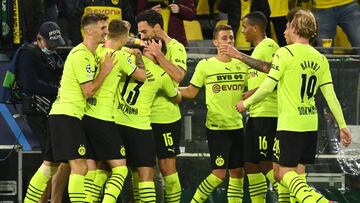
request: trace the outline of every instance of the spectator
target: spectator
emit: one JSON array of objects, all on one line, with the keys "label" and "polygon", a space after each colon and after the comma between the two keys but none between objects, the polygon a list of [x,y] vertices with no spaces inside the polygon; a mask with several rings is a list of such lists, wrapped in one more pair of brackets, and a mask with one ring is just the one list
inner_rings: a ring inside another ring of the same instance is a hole
[{"label": "spectator", "polygon": [[226,13],[227,13],[228,17],[228,25],[230,25],[232,29],[234,34],[236,35],[240,26],[241,12],[241,1],[225,0],[221,0],[219,4],[219,11]]},{"label": "spectator", "polygon": [[[51,148],[49,132],[47,126],[48,110],[50,110],[51,103],[55,100],[57,94],[63,68],[63,61],[60,57],[54,50],[58,46],[64,45],[64,41],[60,33],[60,29],[58,25],[52,22],[46,22],[42,24],[38,33],[36,42],[26,45],[20,52],[16,63],[17,69],[17,83],[26,95],[23,102],[23,112],[26,116],[26,120],[32,131],[38,138],[40,142],[44,162],[40,168],[33,177],[30,182],[28,190],[24,202],[31,202],[35,199],[39,200],[41,196],[34,192],[40,186],[43,190],[46,185],[39,186],[39,179],[50,174],[47,173],[55,174],[58,164],[55,165],[50,162],[54,159],[51,155]],[[69,168],[68,164],[62,164],[54,178],[57,184],[53,184],[53,196],[57,197],[56,201],[51,202],[62,202],[62,194],[65,188],[67,177],[69,173]],[[48,169],[48,173],[43,172]],[[47,197],[45,201],[47,202]]]},{"label": "spectator", "polygon": [[[286,45],[286,42],[283,34],[286,28],[286,24],[287,22],[286,17],[289,11],[289,4],[288,0],[276,1],[278,0],[268,0],[271,12],[270,17],[270,21],[273,22],[274,29],[276,37],[278,43],[281,47]],[[272,38],[274,38],[273,35]]]},{"label": "spectator", "polygon": [[137,0],[137,14],[145,10],[150,8],[162,14],[164,21],[164,31],[168,33],[169,37],[174,38],[185,46],[189,46],[186,38],[183,20],[187,20],[190,21],[196,19],[196,11],[195,6],[193,0],[177,0],[165,1],[161,0],[155,1],[141,0]]},{"label": "spectator", "polygon": [[332,39],[333,41],[336,34],[336,26],[339,25],[343,29],[347,36],[350,42],[353,47],[357,47],[353,53],[360,54],[360,16],[360,7],[358,2],[354,0],[335,0],[331,1],[325,0],[314,0],[313,5],[313,12],[317,19],[319,26],[317,36],[317,44],[322,47],[322,39]]},{"label": "spectator", "polygon": [[44,20],[47,21],[57,22],[59,13],[58,6],[59,0],[44,0]]},{"label": "spectator", "polygon": [[[271,13],[269,4],[268,0],[252,0],[251,3],[251,7],[250,12],[256,11],[260,11],[261,12],[266,16],[267,22],[270,22],[270,13]],[[267,26],[266,31],[267,36],[271,36],[270,30],[270,26]],[[281,0],[283,1],[285,0]]]},{"label": "spectator", "polygon": [[20,2],[22,10],[21,15],[22,13],[23,25],[23,32],[24,41],[29,42],[33,42],[36,38],[36,36],[40,26],[43,21],[44,15],[44,8],[43,1],[41,0],[27,1],[29,0],[21,0]]},{"label": "spectator", "polygon": [[80,27],[80,20],[83,15],[91,13],[100,13],[108,15],[109,19],[108,22],[114,19],[124,20],[128,21],[132,25],[129,33],[136,34],[137,32],[135,18],[133,10],[130,3],[131,0],[78,0],[74,1],[72,6],[73,8],[73,13],[69,14],[72,16],[70,27],[75,27],[75,28],[70,35],[71,40],[73,45],[77,45],[78,43],[82,42],[82,37]]}]

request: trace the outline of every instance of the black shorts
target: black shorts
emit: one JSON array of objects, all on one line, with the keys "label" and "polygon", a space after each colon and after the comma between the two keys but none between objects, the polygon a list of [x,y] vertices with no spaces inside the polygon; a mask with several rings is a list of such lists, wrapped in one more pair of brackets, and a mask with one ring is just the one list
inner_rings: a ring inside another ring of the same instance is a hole
[{"label": "black shorts", "polygon": [[116,125],[120,133],[123,134],[126,151],[127,166],[136,167],[154,167],[156,163],[155,146],[154,136],[153,135],[152,130],[144,130],[136,129],[131,127],[120,125]]},{"label": "black shorts", "polygon": [[155,138],[156,148],[157,158],[162,159],[176,156],[176,155],[180,154],[180,149],[179,147],[181,131],[181,120],[175,121],[177,122],[166,124],[161,124],[153,123],[151,124]]},{"label": "black shorts", "polygon": [[246,130],[244,138],[244,162],[257,163],[261,161],[273,161],[273,150],[274,140],[276,136],[277,118],[271,117],[250,117],[247,122],[246,126]]},{"label": "black shorts", "polygon": [[212,169],[232,169],[239,168],[244,166],[243,157],[243,129],[233,130],[213,130],[207,129],[206,131],[207,137]]},{"label": "black shorts", "polygon": [[54,161],[61,161],[79,159],[86,159],[88,154],[89,144],[84,132],[83,126],[81,120],[75,117],[64,115],[50,115],[49,120],[49,126],[51,137],[52,145],[52,149]]},{"label": "black shorts", "polygon": [[[316,150],[317,144],[317,131],[302,132],[278,131],[276,136],[278,141],[279,150],[277,150],[278,154],[275,156],[278,157],[278,162],[280,166],[289,167],[295,167],[299,164],[313,164],[315,161]],[[276,142],[275,146],[276,148],[277,144]]]},{"label": "black shorts", "polygon": [[28,114],[26,116],[26,120],[32,132],[38,139],[40,143],[40,147],[42,154],[43,160],[50,161],[54,161],[52,152],[51,147],[51,140],[49,131],[48,120],[47,116],[43,115],[35,114],[36,115],[30,114],[32,115]]},{"label": "black shorts", "polygon": [[105,121],[85,115],[82,119],[86,136],[89,140],[91,151],[93,153],[88,155],[88,158],[94,159],[100,161],[119,159],[125,159],[126,152],[124,143],[122,135],[120,134],[116,125],[115,122]]}]

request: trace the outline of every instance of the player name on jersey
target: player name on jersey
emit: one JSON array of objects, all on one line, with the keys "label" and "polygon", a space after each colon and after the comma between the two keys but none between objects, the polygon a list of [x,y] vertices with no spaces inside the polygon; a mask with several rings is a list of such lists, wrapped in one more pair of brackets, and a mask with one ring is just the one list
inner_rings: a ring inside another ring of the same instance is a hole
[{"label": "player name on jersey", "polygon": [[301,106],[297,107],[299,114],[300,115],[312,115],[317,114],[317,110],[316,106],[311,106],[305,107],[303,106],[299,107]]},{"label": "player name on jersey", "polygon": [[315,72],[319,70],[320,68],[320,67],[316,62],[310,61],[304,61],[300,64],[303,70],[307,69],[311,69],[315,71]]},{"label": "player name on jersey", "polygon": [[125,103],[123,103],[119,102],[118,109],[121,109],[124,114],[128,114],[137,115],[138,113],[138,108],[133,107]]}]

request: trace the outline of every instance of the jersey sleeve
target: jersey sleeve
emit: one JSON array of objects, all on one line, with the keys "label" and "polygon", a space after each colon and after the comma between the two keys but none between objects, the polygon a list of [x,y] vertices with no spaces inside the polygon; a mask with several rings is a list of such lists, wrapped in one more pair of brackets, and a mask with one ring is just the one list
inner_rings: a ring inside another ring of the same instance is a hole
[{"label": "jersey sleeve", "polygon": [[191,84],[199,88],[201,88],[204,84],[206,75],[205,72],[204,68],[206,65],[206,59],[202,59],[197,65],[195,69],[195,71],[190,82],[190,84]]},{"label": "jersey sleeve", "polygon": [[178,43],[176,45],[172,45],[174,46],[171,51],[170,62],[175,65],[180,67],[186,71],[187,70],[187,66],[186,62],[187,60],[187,56],[185,48],[182,44]]},{"label": "jersey sleeve", "polygon": [[264,53],[263,55],[264,50],[261,46],[260,48],[258,44],[257,48],[256,46],[252,54],[251,55],[252,58],[259,59],[263,59],[264,57],[263,58]]},{"label": "jersey sleeve", "polygon": [[118,64],[116,65],[120,66],[120,71],[123,72],[127,75],[131,75],[136,69],[136,65],[132,59],[131,54],[121,51],[117,51],[116,54],[116,59],[118,60]]},{"label": "jersey sleeve", "polygon": [[260,87],[256,90],[254,94],[244,101],[244,105],[246,108],[255,103],[263,99],[270,93],[273,91],[277,84],[277,82],[269,78],[265,78],[264,82],[260,85]]},{"label": "jersey sleeve", "polygon": [[346,124],[341,107],[341,106],[338,100],[334,91],[333,85],[330,83],[326,84],[328,85],[324,85],[320,87],[321,90],[327,102],[329,107],[337,122],[340,129],[345,128],[346,128]]},{"label": "jersey sleeve", "polygon": [[332,79],[330,70],[329,63],[325,56],[323,56],[323,62],[322,64],[324,71],[320,78],[320,82],[319,85],[320,87],[324,85],[332,83]]},{"label": "jersey sleeve", "polygon": [[278,82],[284,73],[287,66],[288,60],[289,62],[289,57],[292,57],[286,47],[282,47],[284,48],[280,48],[275,54],[272,62],[272,66],[270,72],[268,73],[268,77]]},{"label": "jersey sleeve", "polygon": [[164,74],[162,77],[162,90],[166,93],[168,97],[172,98],[177,96],[177,90],[174,85],[172,80],[168,74]]},{"label": "jersey sleeve", "polygon": [[244,82],[244,86],[247,87],[248,87],[248,83],[249,75],[248,76],[249,69],[250,67],[245,64],[242,65],[247,68],[245,69],[246,71]]},{"label": "jersey sleeve", "polygon": [[99,67],[95,67],[94,63],[91,62],[89,58],[93,56],[86,56],[84,52],[82,51],[80,51],[72,54],[74,54],[71,61],[75,75],[80,85],[81,84],[91,81],[95,78],[96,71],[98,68]]}]

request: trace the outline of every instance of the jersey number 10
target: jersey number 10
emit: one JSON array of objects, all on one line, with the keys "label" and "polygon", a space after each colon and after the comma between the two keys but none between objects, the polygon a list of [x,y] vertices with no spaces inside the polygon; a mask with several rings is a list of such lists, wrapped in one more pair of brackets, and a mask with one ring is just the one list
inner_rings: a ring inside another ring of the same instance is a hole
[{"label": "jersey number 10", "polygon": [[317,80],[317,77],[315,75],[311,75],[307,81],[307,75],[305,74],[303,74],[301,75],[302,79],[301,90],[300,95],[301,93],[301,98],[302,104],[304,101],[304,96],[306,92],[307,98],[308,99],[309,99],[314,96],[314,92]]}]

